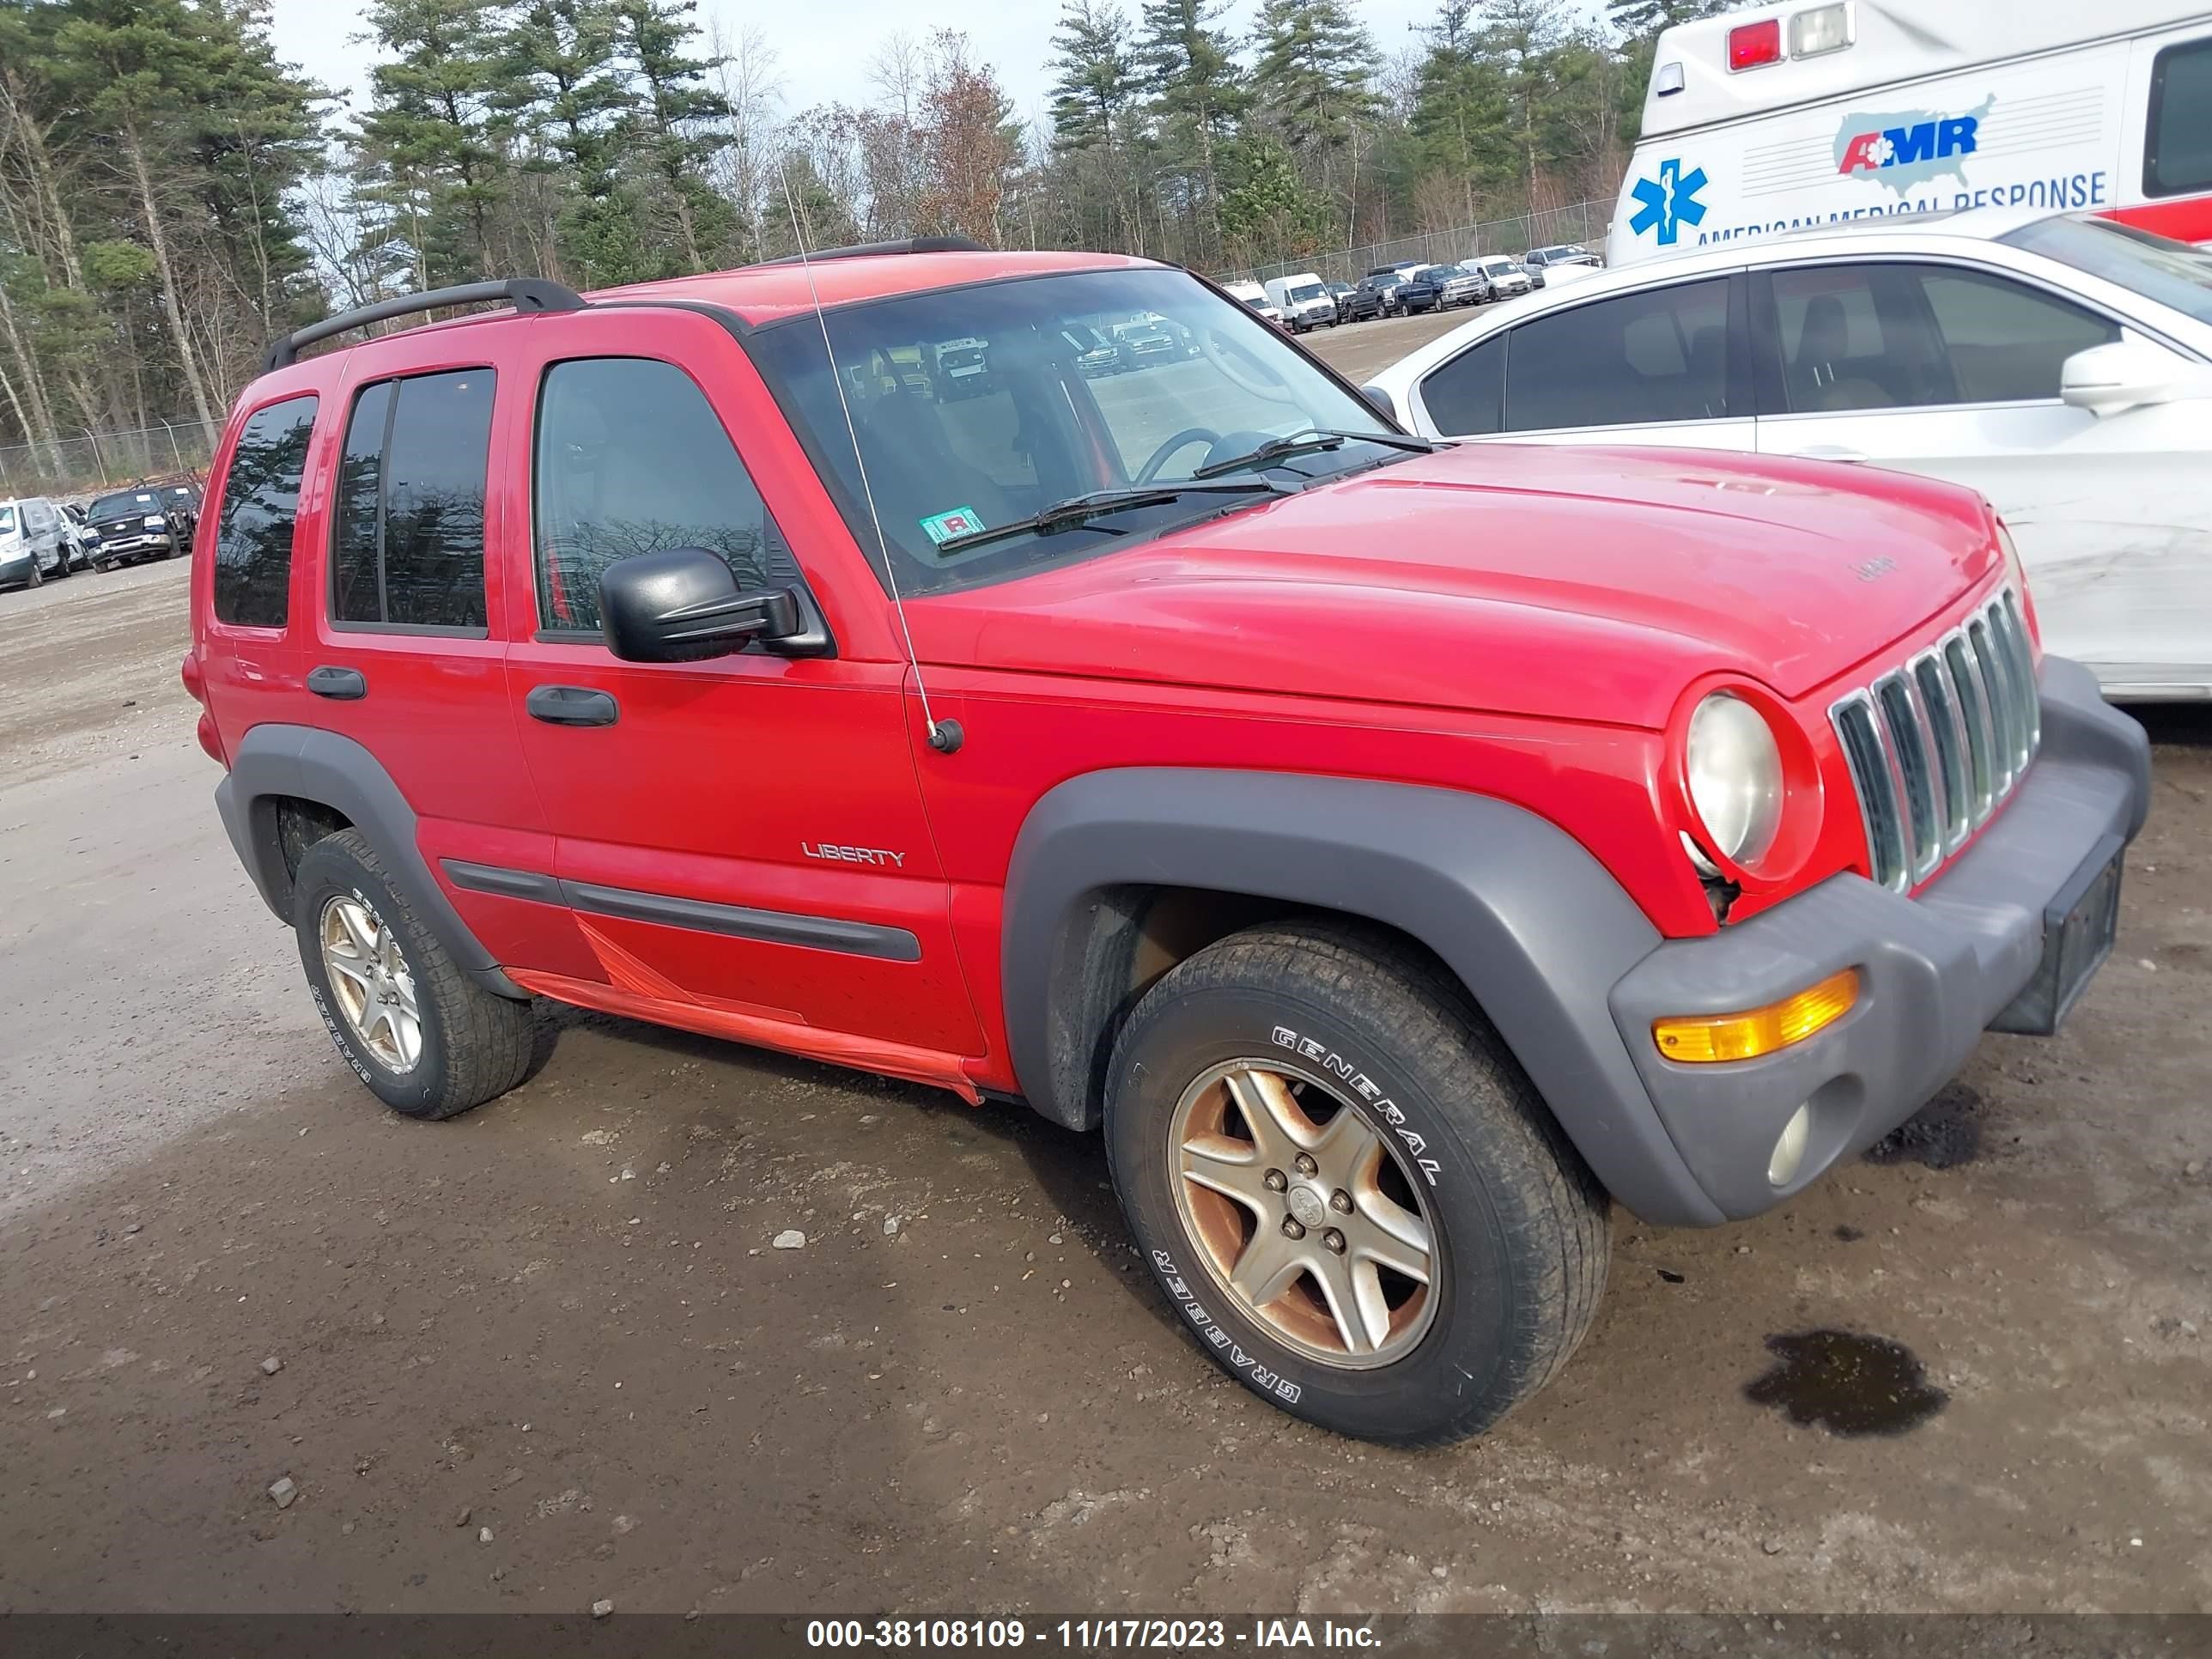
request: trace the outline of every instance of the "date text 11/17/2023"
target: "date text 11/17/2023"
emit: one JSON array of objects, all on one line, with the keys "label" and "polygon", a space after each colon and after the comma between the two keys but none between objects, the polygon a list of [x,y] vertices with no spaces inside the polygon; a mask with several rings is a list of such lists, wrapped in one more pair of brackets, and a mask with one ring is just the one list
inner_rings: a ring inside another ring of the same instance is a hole
[{"label": "date text 11/17/2023", "polygon": [[1017,1618],[933,1619],[816,1620],[807,1622],[805,1638],[809,1649],[888,1650],[939,1653],[960,1649],[1014,1650],[1027,1646],[1081,1652],[1110,1650],[1182,1651],[1242,1648],[1257,1651],[1328,1649],[1377,1650],[1381,1634],[1368,1624],[1309,1618],[1252,1619],[1233,1626],[1226,1620],[1205,1619],[1090,1618],[1029,1621]]}]

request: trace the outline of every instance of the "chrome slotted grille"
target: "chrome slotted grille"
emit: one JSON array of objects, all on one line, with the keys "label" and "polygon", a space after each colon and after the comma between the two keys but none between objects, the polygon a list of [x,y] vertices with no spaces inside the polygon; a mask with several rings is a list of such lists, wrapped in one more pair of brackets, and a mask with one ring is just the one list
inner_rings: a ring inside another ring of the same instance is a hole
[{"label": "chrome slotted grille", "polygon": [[1907,891],[1931,873],[1990,818],[2026,772],[2040,741],[2040,714],[2032,652],[2017,595],[2008,588],[1931,647],[1833,704],[1830,713],[1858,796],[1874,879],[1896,891]]}]

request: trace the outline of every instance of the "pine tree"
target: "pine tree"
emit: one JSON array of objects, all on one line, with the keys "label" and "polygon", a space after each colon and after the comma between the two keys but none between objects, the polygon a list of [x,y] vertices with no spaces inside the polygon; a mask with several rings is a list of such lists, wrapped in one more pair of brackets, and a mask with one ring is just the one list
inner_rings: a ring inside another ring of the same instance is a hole
[{"label": "pine tree", "polygon": [[211,58],[185,7],[173,0],[149,5],[131,0],[87,0],[63,23],[56,40],[64,79],[82,96],[84,114],[113,134],[123,174],[152,254],[162,308],[185,388],[203,423],[215,419],[211,389],[185,326],[177,261],[166,212],[154,180],[156,157],[166,139],[214,78]]},{"label": "pine tree", "polygon": [[1608,0],[1607,9],[1612,25],[1621,34],[1632,40],[1652,38],[1667,27],[1716,14],[1729,8],[1735,0]]},{"label": "pine tree", "polygon": [[508,195],[501,133],[514,90],[487,10],[476,0],[374,0],[364,16],[376,44],[394,57],[373,66],[370,108],[361,122],[360,189],[364,206],[384,213],[380,235],[405,247],[418,281],[428,286],[496,275],[492,221]]},{"label": "pine tree", "polygon": [[1192,183],[1189,192],[1198,234],[1192,254],[1199,261],[1217,261],[1223,244],[1217,154],[1249,102],[1225,33],[1214,26],[1226,9],[1226,0],[1144,0],[1138,54],[1170,153],[1177,152]]},{"label": "pine tree", "polygon": [[[1079,240],[1103,240],[1141,253],[1145,242],[1139,185],[1133,161],[1141,94],[1127,15],[1119,7],[1093,0],[1065,0],[1059,27],[1053,39],[1056,77],[1052,87],[1053,144],[1074,176],[1079,198],[1073,204]],[[1107,222],[1095,233],[1081,198],[1097,198],[1086,186],[1095,183],[1108,202]]]},{"label": "pine tree", "polygon": [[616,15],[612,0],[529,0],[500,39],[507,112],[560,160],[568,198],[559,213],[556,232],[564,274],[588,286],[613,285],[649,274],[635,223],[617,180],[617,136],[628,123],[634,102],[615,62]]},{"label": "pine tree", "polygon": [[1479,49],[1470,0],[1443,0],[1435,22],[1424,31],[1429,46],[1420,63],[1410,125],[1419,174],[1413,181],[1417,199],[1417,212],[1432,220],[1445,198],[1450,198],[1448,222],[1464,223],[1475,218],[1477,192],[1496,173],[1506,112],[1501,76]]},{"label": "pine tree", "polygon": [[715,160],[734,142],[726,125],[733,113],[727,101],[707,80],[724,67],[725,58],[694,58],[686,51],[696,40],[696,0],[616,0],[617,40],[637,89],[629,135],[639,141],[652,173],[675,223],[677,246],[664,252],[661,274],[704,270],[732,256],[738,226],[732,206],[708,183]]},{"label": "pine tree", "polygon": [[1322,194],[1355,207],[1362,142],[1382,110],[1382,100],[1375,87],[1376,56],[1372,40],[1346,0],[1264,0],[1254,40],[1258,56],[1253,82],[1259,109],[1288,143]]}]

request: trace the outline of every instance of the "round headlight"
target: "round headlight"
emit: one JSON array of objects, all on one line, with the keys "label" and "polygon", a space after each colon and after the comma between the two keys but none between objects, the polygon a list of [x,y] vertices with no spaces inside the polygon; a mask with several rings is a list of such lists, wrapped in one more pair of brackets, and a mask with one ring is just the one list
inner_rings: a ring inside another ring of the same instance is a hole
[{"label": "round headlight", "polygon": [[1729,692],[1717,692],[1702,700],[1691,718],[1686,748],[1687,781],[1692,801],[1715,852],[1741,865],[1754,862],[1772,845],[1780,824],[1785,788],[1779,746],[1765,717],[1747,702]]}]

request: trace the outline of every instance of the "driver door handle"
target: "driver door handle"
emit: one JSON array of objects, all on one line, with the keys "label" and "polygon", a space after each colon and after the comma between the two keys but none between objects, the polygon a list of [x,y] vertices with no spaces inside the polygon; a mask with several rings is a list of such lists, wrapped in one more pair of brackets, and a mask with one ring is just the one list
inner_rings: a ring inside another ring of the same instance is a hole
[{"label": "driver door handle", "polygon": [[601,726],[617,724],[619,710],[615,696],[591,688],[548,684],[532,689],[525,702],[530,717],[547,724],[568,726]]}]

